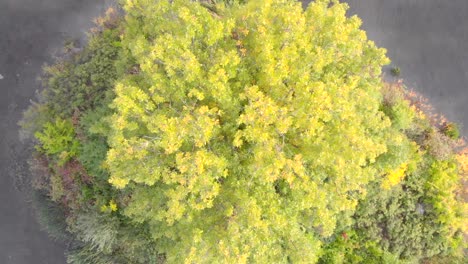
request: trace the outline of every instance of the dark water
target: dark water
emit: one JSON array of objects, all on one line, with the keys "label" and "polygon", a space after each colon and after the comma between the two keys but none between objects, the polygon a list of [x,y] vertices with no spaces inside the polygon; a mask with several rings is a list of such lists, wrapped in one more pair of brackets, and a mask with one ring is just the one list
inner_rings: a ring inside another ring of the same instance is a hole
[{"label": "dark water", "polygon": [[64,252],[64,245],[51,241],[45,232],[41,231],[30,210],[27,195],[18,189],[21,184],[21,174],[24,167],[24,161],[27,155],[23,145],[19,142],[16,124],[23,110],[34,96],[35,90],[39,88],[37,78],[40,74],[43,63],[50,61],[52,53],[60,47],[64,39],[69,38],[85,39],[84,31],[91,26],[90,20],[102,11],[103,1],[91,0],[0,0],[0,145],[0,264],[54,264],[65,263]]}]

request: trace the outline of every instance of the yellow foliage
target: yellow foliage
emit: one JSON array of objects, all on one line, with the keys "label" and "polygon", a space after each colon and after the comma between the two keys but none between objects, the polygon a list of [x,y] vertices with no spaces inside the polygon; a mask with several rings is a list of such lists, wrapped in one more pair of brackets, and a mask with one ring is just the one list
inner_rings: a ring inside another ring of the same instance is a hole
[{"label": "yellow foliage", "polygon": [[118,209],[118,207],[115,201],[116,200],[111,199],[107,205],[103,205],[100,207],[100,211],[105,213],[106,212],[116,212]]},{"label": "yellow foliage", "polygon": [[[468,148],[464,148],[456,157],[456,158],[458,162],[458,166],[459,170],[458,172],[461,178],[462,182],[463,189],[461,191],[461,195],[465,200],[465,202],[468,195],[467,179],[468,171]],[[460,212],[461,211],[464,217],[461,219],[465,219],[468,215],[468,203],[464,202],[463,202],[461,203],[460,204],[461,208]],[[468,222],[464,221],[460,226],[464,233],[468,235]]]},{"label": "yellow foliage", "polygon": [[113,212],[117,211],[118,208],[117,205],[113,199],[111,201],[110,199],[109,206],[110,210]]},{"label": "yellow foliage", "polygon": [[121,189],[125,187],[129,182],[129,180],[128,179],[124,179],[115,177],[111,177],[108,182],[117,188]]},{"label": "yellow foliage", "polygon": [[100,207],[100,211],[103,212],[107,212],[108,210],[108,206],[107,205],[103,205]]},{"label": "yellow foliage", "polygon": [[389,189],[394,186],[400,183],[403,179],[404,178],[407,167],[407,163],[403,163],[399,168],[388,173],[387,176],[382,183],[382,185],[381,185],[383,189]]},{"label": "yellow foliage", "polygon": [[459,164],[460,173],[465,174],[468,172],[468,155],[467,150],[463,150],[462,153],[458,154],[456,157],[457,160]]},{"label": "yellow foliage", "polygon": [[[311,3],[306,12],[298,1],[269,0],[254,1],[217,11],[222,15],[215,19],[208,10],[196,1],[157,1],[139,0],[140,9],[127,7],[128,29],[122,38],[122,45],[140,67],[140,72],[122,77],[114,90],[116,97],[112,104],[115,114],[110,118],[111,128],[107,161],[111,184],[120,190],[132,181],[132,197],[122,213],[135,221],[147,222],[156,241],[171,241],[178,242],[158,249],[167,256],[167,263],[240,263],[244,262],[275,263],[286,255],[295,263],[313,263],[317,261],[321,238],[332,235],[341,215],[351,215],[364,188],[374,177],[373,164],[378,156],[386,152],[388,138],[397,139],[390,122],[379,109],[380,69],[387,60],[383,50],[368,42],[357,19],[347,19],[345,5],[319,1]],[[213,241],[221,241],[215,250]],[[349,198],[350,192],[360,194]],[[200,232],[199,241],[194,237]]]}]

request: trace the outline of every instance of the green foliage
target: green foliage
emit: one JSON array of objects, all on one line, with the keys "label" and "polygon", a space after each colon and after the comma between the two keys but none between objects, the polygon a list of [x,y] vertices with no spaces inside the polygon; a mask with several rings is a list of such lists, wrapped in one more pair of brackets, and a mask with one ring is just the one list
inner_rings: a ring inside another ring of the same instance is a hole
[{"label": "green foliage", "polygon": [[29,140],[34,138],[34,134],[42,129],[47,122],[50,121],[51,115],[49,108],[42,103],[32,102],[32,103],[23,114],[22,119],[18,123],[21,129],[20,128],[19,134],[20,140],[24,141]]},{"label": "green foliage", "polygon": [[370,263],[381,264],[379,263],[388,264],[414,264],[418,263],[417,259],[410,259],[402,260],[399,256],[388,251],[383,250],[376,241],[369,240],[361,234],[359,234],[355,231],[350,230],[336,235],[332,241],[327,244],[323,249],[324,253],[320,258],[319,263],[327,264],[350,263]]},{"label": "green foliage", "polygon": [[392,76],[397,77],[401,74],[401,69],[398,67],[393,67],[391,70],[391,72]]},{"label": "green foliage", "polygon": [[392,121],[392,125],[396,127],[395,128],[403,130],[409,128],[412,123],[415,116],[414,110],[410,108],[409,104],[408,102],[403,100],[399,100],[396,104],[391,106],[390,109],[387,109],[383,111],[390,117]]},{"label": "green foliage", "polygon": [[[425,185],[427,191],[426,196],[427,201],[432,205],[433,209],[438,216],[438,220],[441,225],[443,233],[448,234],[448,237],[453,237],[456,232],[460,232],[464,227],[466,219],[464,204],[456,195],[460,181],[457,164],[453,161],[435,161],[431,166],[429,173],[429,178]],[[457,244],[461,242],[461,236],[456,236],[452,242],[451,248],[455,249],[458,248]]]},{"label": "green foliage", "polygon": [[466,264],[466,256],[462,255],[455,256],[451,255],[453,256],[448,255],[450,256],[438,256],[426,259],[423,260],[423,263],[428,264]]},{"label": "green foliage", "polygon": [[350,263],[360,263],[364,261],[368,263],[383,263],[382,260],[383,251],[379,247],[374,241],[364,241],[360,240],[360,236],[353,231],[347,231],[336,235],[333,237],[333,241],[329,242],[323,249],[324,253],[321,257],[319,263],[327,264]]},{"label": "green foliage", "polygon": [[93,213],[92,212],[82,213],[78,215],[75,226],[76,230],[78,235],[78,239],[85,243],[90,245],[97,250],[104,253],[109,254],[111,253],[117,242],[118,229],[119,221],[114,217],[110,217],[110,216],[97,213]]},{"label": "green foliage", "polygon": [[58,118],[53,122],[47,122],[41,131],[35,133],[35,136],[40,143],[40,147],[36,148],[40,151],[48,155],[52,155],[58,157],[59,164],[63,164],[71,158],[76,157],[79,146],[79,141],[75,137],[75,131],[72,123],[68,120]]},{"label": "green foliage", "polygon": [[67,263],[74,264],[87,264],[91,263],[96,264],[122,263],[143,264],[160,264],[164,263],[164,257],[156,253],[151,244],[146,244],[148,240],[139,241],[134,239],[142,239],[138,237],[131,237],[131,243],[128,243],[128,241],[122,240],[123,243],[121,252],[116,252],[108,253],[100,251],[94,246],[90,244],[79,244],[67,253]]},{"label": "green foliage", "polygon": [[65,216],[63,208],[57,204],[48,199],[48,195],[44,191],[34,190],[32,193],[32,204],[35,210],[36,216],[41,227],[46,230],[49,235],[54,239],[60,241],[69,241],[71,238],[71,234],[67,230],[67,225]]},{"label": "green foliage", "polygon": [[82,244],[82,245],[72,250],[67,253],[67,264],[87,264],[91,263],[96,264],[101,264],[118,263],[112,255],[103,253],[103,252],[97,250],[96,248],[89,244]]},{"label": "green foliage", "polygon": [[76,220],[70,229],[77,235],[77,239],[80,241],[77,247],[69,254],[68,259],[69,263],[157,263],[161,263],[161,256],[159,256],[144,226],[129,226],[120,218],[116,214],[100,213],[92,207],[85,211],[81,211],[78,215]]},{"label": "green foliage", "polygon": [[406,130],[410,128],[414,121],[416,117],[415,110],[410,106],[409,101],[405,99],[404,90],[397,85],[393,84],[385,84],[381,91],[383,95],[382,110],[392,121],[392,126],[399,130]]},{"label": "green foliage", "polygon": [[59,202],[61,198],[65,195],[65,191],[62,180],[61,175],[60,175],[56,173],[52,173],[52,175],[50,177],[50,190],[49,195],[51,200],[55,202]]},{"label": "green foliage", "polygon": [[[459,178],[460,173],[452,160],[456,143],[433,128],[425,117],[418,113],[419,109],[409,105],[403,98],[404,92],[400,87],[393,85],[386,85],[382,91],[384,97],[382,109],[391,118],[394,129],[404,130],[408,138],[401,141],[390,141],[388,152],[378,158],[377,162],[386,166],[391,172],[380,181],[368,187],[368,196],[359,203],[358,209],[354,216],[355,222],[354,226],[358,231],[360,239],[367,241],[375,241],[385,254],[390,254],[397,260],[419,261],[423,259],[430,264],[430,260],[443,259],[451,259],[455,262],[461,255],[461,235],[466,227],[462,224],[466,217],[463,213],[466,206],[456,194],[460,185]],[[382,190],[392,175],[403,171],[405,175],[401,183],[386,190]],[[395,107],[403,103],[406,110],[399,113],[408,113],[403,115],[396,114]],[[392,171],[392,167],[399,163],[406,165],[408,169]],[[418,143],[411,142],[407,140],[414,140]],[[349,256],[346,261],[353,259]],[[386,262],[382,260],[377,263]]]},{"label": "green foliage", "polygon": [[106,122],[106,118],[109,112],[109,109],[106,105],[101,107],[87,111],[82,117],[80,121],[80,130],[83,134],[83,138],[81,141],[80,149],[78,159],[85,167],[88,173],[98,180],[103,180],[107,181],[108,177],[108,173],[104,167],[104,163],[108,149],[108,147],[105,136],[109,129],[107,127]]},{"label": "green foliage", "polygon": [[[463,218],[455,212],[460,209],[454,201],[443,206],[439,203],[442,196],[445,203],[453,194],[453,190],[448,188],[446,193],[436,192],[434,180],[437,179],[438,183],[447,187],[454,188],[453,164],[451,170],[438,163],[430,166],[431,158],[425,158],[418,166],[417,170],[408,174],[402,184],[386,191],[377,187],[371,188],[366,200],[361,202],[355,215],[355,225],[362,234],[363,238],[378,242],[382,249],[390,252],[402,258],[413,258],[420,259],[448,253],[459,246],[453,243],[458,239],[454,234],[454,230],[460,231],[460,225]],[[456,227],[452,229],[446,221],[451,221]]]},{"label": "green foliage", "polygon": [[92,137],[81,143],[80,150],[78,158],[80,162],[84,165],[89,174],[99,179],[106,179],[108,175],[103,165],[103,162],[105,159],[108,148],[105,139],[98,137]]},{"label": "green foliage", "polygon": [[83,111],[91,108],[100,104],[105,95],[105,91],[112,87],[113,83],[117,77],[117,73],[114,65],[120,48],[114,44],[118,37],[119,31],[116,29],[112,30],[105,30],[97,36],[91,38],[87,47],[80,53],[74,56],[69,60],[61,61],[55,65],[45,69],[44,85],[47,86],[44,95],[47,107],[57,116],[63,117],[67,115],[71,115],[76,108]]},{"label": "green foliage", "polygon": [[444,134],[452,139],[456,140],[457,139],[460,137],[460,132],[457,124],[453,123],[449,122],[451,123],[446,123],[443,128],[443,132]]}]

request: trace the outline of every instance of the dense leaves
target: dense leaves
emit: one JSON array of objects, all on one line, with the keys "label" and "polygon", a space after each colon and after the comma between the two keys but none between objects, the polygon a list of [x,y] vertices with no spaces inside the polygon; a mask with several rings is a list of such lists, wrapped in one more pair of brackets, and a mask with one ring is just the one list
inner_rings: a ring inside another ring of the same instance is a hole
[{"label": "dense leaves", "polygon": [[[372,166],[378,156],[386,151],[386,139],[392,132],[389,119],[380,111],[379,76],[381,65],[387,61],[382,51],[366,40],[357,18],[346,19],[344,5],[321,1],[311,4],[304,13],[299,2],[291,1],[252,1],[245,5],[219,6],[216,14],[197,3],[187,1],[129,1],[126,5],[126,31],[121,42],[139,70],[120,79],[115,88],[116,98],[112,105],[116,112],[113,118],[107,161],[111,175],[110,181],[116,188],[130,188],[134,194],[124,213],[136,222],[148,222],[159,249],[167,254],[168,261],[218,262],[223,260],[243,262],[316,261],[322,238],[332,235],[339,217],[344,221],[351,215],[364,188],[378,170]],[[276,187],[282,181],[284,194],[276,192]]]},{"label": "dense leaves", "polygon": [[117,75],[114,65],[117,55],[117,50],[116,43],[112,42],[116,37],[117,31],[108,30],[103,32],[99,38],[92,38],[86,49],[70,61],[65,61],[51,67],[47,67],[45,70],[46,75],[45,84],[48,88],[45,92],[45,97],[47,97],[47,106],[56,115],[62,116],[71,114],[75,109],[86,110],[101,103],[101,101],[105,95],[106,88],[111,87]]}]

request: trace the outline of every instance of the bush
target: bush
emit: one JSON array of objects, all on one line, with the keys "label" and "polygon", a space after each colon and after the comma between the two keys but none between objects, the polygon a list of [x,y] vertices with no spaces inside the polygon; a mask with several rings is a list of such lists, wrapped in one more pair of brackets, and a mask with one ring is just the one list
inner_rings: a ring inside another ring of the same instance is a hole
[{"label": "bush", "polygon": [[35,133],[35,137],[39,140],[40,146],[36,149],[48,155],[58,158],[58,162],[61,166],[70,159],[76,156],[79,146],[79,141],[75,137],[75,131],[71,121],[57,118],[54,123],[50,122],[46,123],[41,131]]},{"label": "bush", "polygon": [[415,118],[415,114],[413,110],[412,110],[409,105],[407,101],[401,100],[391,107],[390,111],[388,111],[388,114],[391,119],[394,126],[398,129],[405,130],[409,128],[412,123],[414,118]]},{"label": "bush", "polygon": [[36,216],[41,227],[46,230],[49,235],[56,240],[60,241],[69,242],[72,238],[72,234],[68,232],[67,227],[65,212],[62,207],[55,203],[51,201],[48,196],[44,191],[38,190],[33,190],[32,195],[32,205],[35,210]]},{"label": "bush", "polygon": [[[31,101],[31,105],[28,108],[23,114],[22,119],[17,123],[20,127],[19,136],[20,140],[23,142],[34,139],[34,134],[43,129],[45,124],[52,119],[51,115],[49,108],[42,103],[39,103]],[[39,102],[43,99],[39,98]]]},{"label": "bush", "polygon": [[393,67],[391,70],[391,72],[392,76],[396,77],[400,76],[401,73],[401,69],[398,67]]},{"label": "bush", "polygon": [[455,140],[459,139],[460,135],[460,132],[458,127],[457,124],[449,122],[443,126],[442,131],[445,135],[454,140]]},{"label": "bush", "polygon": [[420,259],[453,254],[460,249],[459,235],[463,228],[460,221],[466,218],[461,214],[462,202],[456,200],[454,196],[457,176],[453,163],[438,161],[432,164],[433,158],[426,156],[415,171],[407,174],[400,186],[396,186],[389,190],[383,190],[376,186],[372,188],[365,200],[361,202],[355,215],[355,225],[364,239],[378,242],[382,249],[402,258],[413,258]]},{"label": "bush", "polygon": [[144,225],[136,226],[130,226],[120,219],[116,211],[104,212],[97,212],[95,208],[88,208],[78,214],[77,219],[70,228],[76,234],[79,241],[73,250],[69,253],[68,258],[69,263],[140,263],[144,264],[149,263],[163,263],[161,257],[156,251],[155,246],[152,242]]},{"label": "bush", "polygon": [[414,109],[411,108],[409,101],[405,99],[405,95],[403,89],[399,83],[393,84],[385,84],[382,90],[383,99],[382,110],[391,120],[393,125],[396,129],[403,130],[410,128],[416,116]]},{"label": "bush", "polygon": [[120,49],[118,45],[118,37],[119,31],[116,29],[112,30],[105,30],[96,37],[92,37],[87,47],[80,53],[74,56],[69,61],[60,61],[55,65],[45,68],[44,84],[47,88],[44,92],[47,107],[57,116],[61,117],[70,116],[77,109],[83,112],[101,104],[106,92],[113,84],[117,76],[115,65],[118,53]]},{"label": "bush", "polygon": [[78,239],[96,249],[97,251],[109,254],[113,251],[116,245],[117,241],[119,221],[115,217],[105,214],[101,214],[90,210],[90,211],[79,214],[75,223],[74,230],[78,235]]},{"label": "bush", "polygon": [[89,244],[81,244],[81,245],[67,252],[67,264],[86,264],[90,263],[97,264],[101,264],[120,263],[115,261],[116,257],[102,252],[98,250],[93,246]]},{"label": "bush", "polygon": [[429,178],[425,185],[426,189],[427,201],[433,206],[433,210],[437,213],[439,222],[443,225],[442,229],[448,236],[453,238],[451,248],[456,249],[460,247],[456,245],[460,243],[462,239],[460,236],[461,231],[467,232],[465,220],[467,216],[466,214],[467,205],[456,195],[461,191],[460,180],[457,164],[452,160],[450,161],[435,161],[431,166],[429,173]]},{"label": "bush", "polygon": [[425,138],[423,142],[423,146],[431,155],[437,159],[443,160],[447,160],[451,158],[454,154],[454,142],[448,137],[436,130],[437,129],[432,129],[426,133]]},{"label": "bush", "polygon": [[108,177],[108,173],[104,167],[104,162],[109,148],[107,144],[107,140],[105,136],[109,130],[107,123],[106,118],[110,110],[107,106],[94,109],[83,114],[80,120],[80,127],[79,129],[83,135],[81,142],[78,159],[85,167],[88,173],[98,180],[103,180],[107,181]]}]

